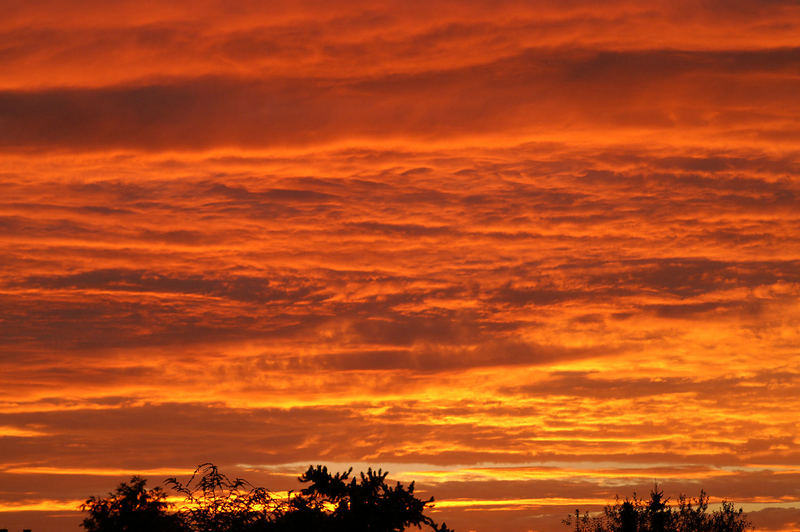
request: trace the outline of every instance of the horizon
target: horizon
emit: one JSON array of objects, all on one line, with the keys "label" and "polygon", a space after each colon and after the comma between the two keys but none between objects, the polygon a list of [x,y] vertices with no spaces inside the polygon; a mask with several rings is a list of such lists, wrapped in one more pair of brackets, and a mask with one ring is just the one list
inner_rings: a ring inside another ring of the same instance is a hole
[{"label": "horizon", "polygon": [[82,514],[70,506],[140,473],[154,484],[206,462],[275,491],[290,490],[305,465],[383,469],[441,504],[432,516],[459,532],[557,532],[575,508],[592,511],[658,483],[668,496],[707,494],[742,506],[761,532],[800,531],[800,18],[800,3],[791,0],[567,2],[284,2],[64,2],[5,2],[0,26],[0,526],[39,532],[77,531]]}]

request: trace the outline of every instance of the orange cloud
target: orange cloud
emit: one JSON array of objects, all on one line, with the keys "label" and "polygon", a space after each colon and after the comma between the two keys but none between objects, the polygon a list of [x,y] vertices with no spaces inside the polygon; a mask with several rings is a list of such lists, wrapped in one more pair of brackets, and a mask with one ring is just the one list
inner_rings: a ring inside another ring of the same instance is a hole
[{"label": "orange cloud", "polygon": [[152,482],[209,460],[275,490],[295,489],[292,477],[305,463],[384,465],[443,502],[436,511],[463,530],[556,530],[577,504],[593,508],[659,482],[671,493],[699,491],[748,503],[757,523],[769,530],[793,529],[798,465],[800,241],[798,237],[798,7],[795,2],[614,3],[599,11],[594,3],[469,3],[272,3],[231,7],[212,2],[159,6],[12,2],[0,23],[0,475],[2,516],[26,527],[73,526],[78,517],[64,504],[107,491],[134,471],[148,472]]}]

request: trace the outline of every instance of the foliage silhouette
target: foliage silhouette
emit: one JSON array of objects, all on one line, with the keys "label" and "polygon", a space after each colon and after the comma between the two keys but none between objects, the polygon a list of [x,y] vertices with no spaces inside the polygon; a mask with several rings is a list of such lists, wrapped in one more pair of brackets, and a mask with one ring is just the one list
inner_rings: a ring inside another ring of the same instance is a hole
[{"label": "foliage silhouette", "polygon": [[702,489],[698,498],[692,499],[680,494],[677,506],[671,506],[661,490],[657,486],[651,491],[649,500],[639,499],[634,492],[633,499],[618,500],[614,505],[605,506],[602,516],[592,517],[587,513],[581,514],[577,509],[575,514],[562,522],[576,532],[743,532],[753,527],[741,508],[736,510],[732,502],[724,501],[719,510],[708,513],[709,496]]},{"label": "foliage silhouette", "polygon": [[106,498],[89,498],[80,508],[90,514],[81,525],[89,532],[295,532],[401,532],[412,526],[419,528],[426,527],[434,532],[453,532],[443,524],[439,525],[423,512],[434,499],[421,500],[414,495],[414,482],[407,487],[398,482],[394,487],[386,483],[387,472],[368,470],[366,474],[352,475],[352,468],[343,473],[330,474],[325,466],[310,467],[298,479],[307,486],[283,499],[274,498],[265,488],[257,487],[240,478],[231,479],[222,473],[213,464],[207,463],[199,466],[186,484],[174,478],[167,478],[166,482],[184,501],[172,509],[166,500],[166,493],[159,488],[146,491],[145,480],[134,476],[129,484],[123,483]]},{"label": "foliage silhouette", "polygon": [[220,472],[216,466],[210,463],[204,463],[197,468],[188,482],[183,484],[173,477],[166,480],[166,484],[183,497],[184,501],[178,513],[186,529],[195,532],[217,532],[258,530],[265,529],[272,522],[281,504],[271,497],[265,488],[254,486],[240,478],[231,479]]},{"label": "foliage silhouette", "polygon": [[87,511],[90,515],[84,519],[81,526],[89,532],[143,532],[147,531],[178,532],[185,531],[179,516],[168,512],[168,505],[165,492],[157,487],[151,490],[146,489],[146,480],[134,475],[129,483],[122,483],[105,498],[91,497],[80,507],[81,511]]},{"label": "foliage silhouette", "polygon": [[366,474],[360,473],[358,478],[351,476],[352,468],[343,473],[330,474],[325,466],[310,467],[298,480],[310,485],[302,489],[299,496],[290,499],[292,519],[312,517],[319,520],[314,529],[330,531],[399,532],[412,525],[419,528],[424,525],[435,531],[452,532],[443,523],[440,527],[429,517],[424,515],[425,506],[433,502],[433,497],[424,501],[414,496],[414,481],[406,488],[399,482],[393,487],[386,484],[388,472],[368,470]]}]

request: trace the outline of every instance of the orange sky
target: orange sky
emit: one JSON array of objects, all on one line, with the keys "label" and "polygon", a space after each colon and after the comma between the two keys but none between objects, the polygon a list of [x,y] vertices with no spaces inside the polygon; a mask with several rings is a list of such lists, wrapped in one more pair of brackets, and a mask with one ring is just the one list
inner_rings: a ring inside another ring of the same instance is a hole
[{"label": "orange sky", "polygon": [[207,461],[276,490],[296,488],[293,478],[311,462],[337,467],[379,465],[443,501],[435,517],[462,532],[557,532],[566,514],[661,484],[668,494],[707,492],[742,504],[763,531],[800,528],[800,6],[796,1],[612,2],[344,2],[172,2],[168,6],[138,2],[5,1],[0,26],[0,527],[33,526],[37,532],[78,530],[74,502],[104,492],[139,470],[155,483]]}]

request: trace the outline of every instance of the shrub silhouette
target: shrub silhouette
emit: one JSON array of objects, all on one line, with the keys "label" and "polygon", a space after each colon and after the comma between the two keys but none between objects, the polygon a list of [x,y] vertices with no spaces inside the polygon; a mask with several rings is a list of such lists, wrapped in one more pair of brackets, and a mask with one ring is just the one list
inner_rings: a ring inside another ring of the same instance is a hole
[{"label": "shrub silhouette", "polygon": [[575,514],[562,522],[576,532],[743,532],[753,527],[741,508],[736,510],[732,502],[724,501],[720,509],[708,514],[708,505],[709,497],[702,489],[698,498],[692,499],[680,494],[677,506],[671,506],[661,490],[657,486],[651,491],[649,500],[639,499],[634,492],[633,499],[618,500],[614,505],[605,506],[602,516],[592,517],[587,513],[581,514],[577,509]]},{"label": "shrub silhouette", "polygon": [[275,499],[266,489],[254,486],[240,478],[231,479],[222,473],[212,463],[199,465],[187,483],[182,483],[175,478],[167,479],[166,484],[184,499],[173,511],[166,500],[166,493],[161,489],[145,490],[145,480],[134,476],[129,483],[123,483],[105,498],[90,497],[80,508],[90,514],[81,525],[89,532],[308,532],[402,532],[410,526],[425,527],[435,532],[453,532],[443,524],[439,525],[423,512],[434,499],[421,500],[414,495],[414,482],[407,487],[398,482],[394,487],[386,483],[387,472],[370,470],[352,477],[352,468],[344,473],[330,474],[325,466],[310,467],[298,480],[308,485],[298,492],[291,492],[286,499]]}]

